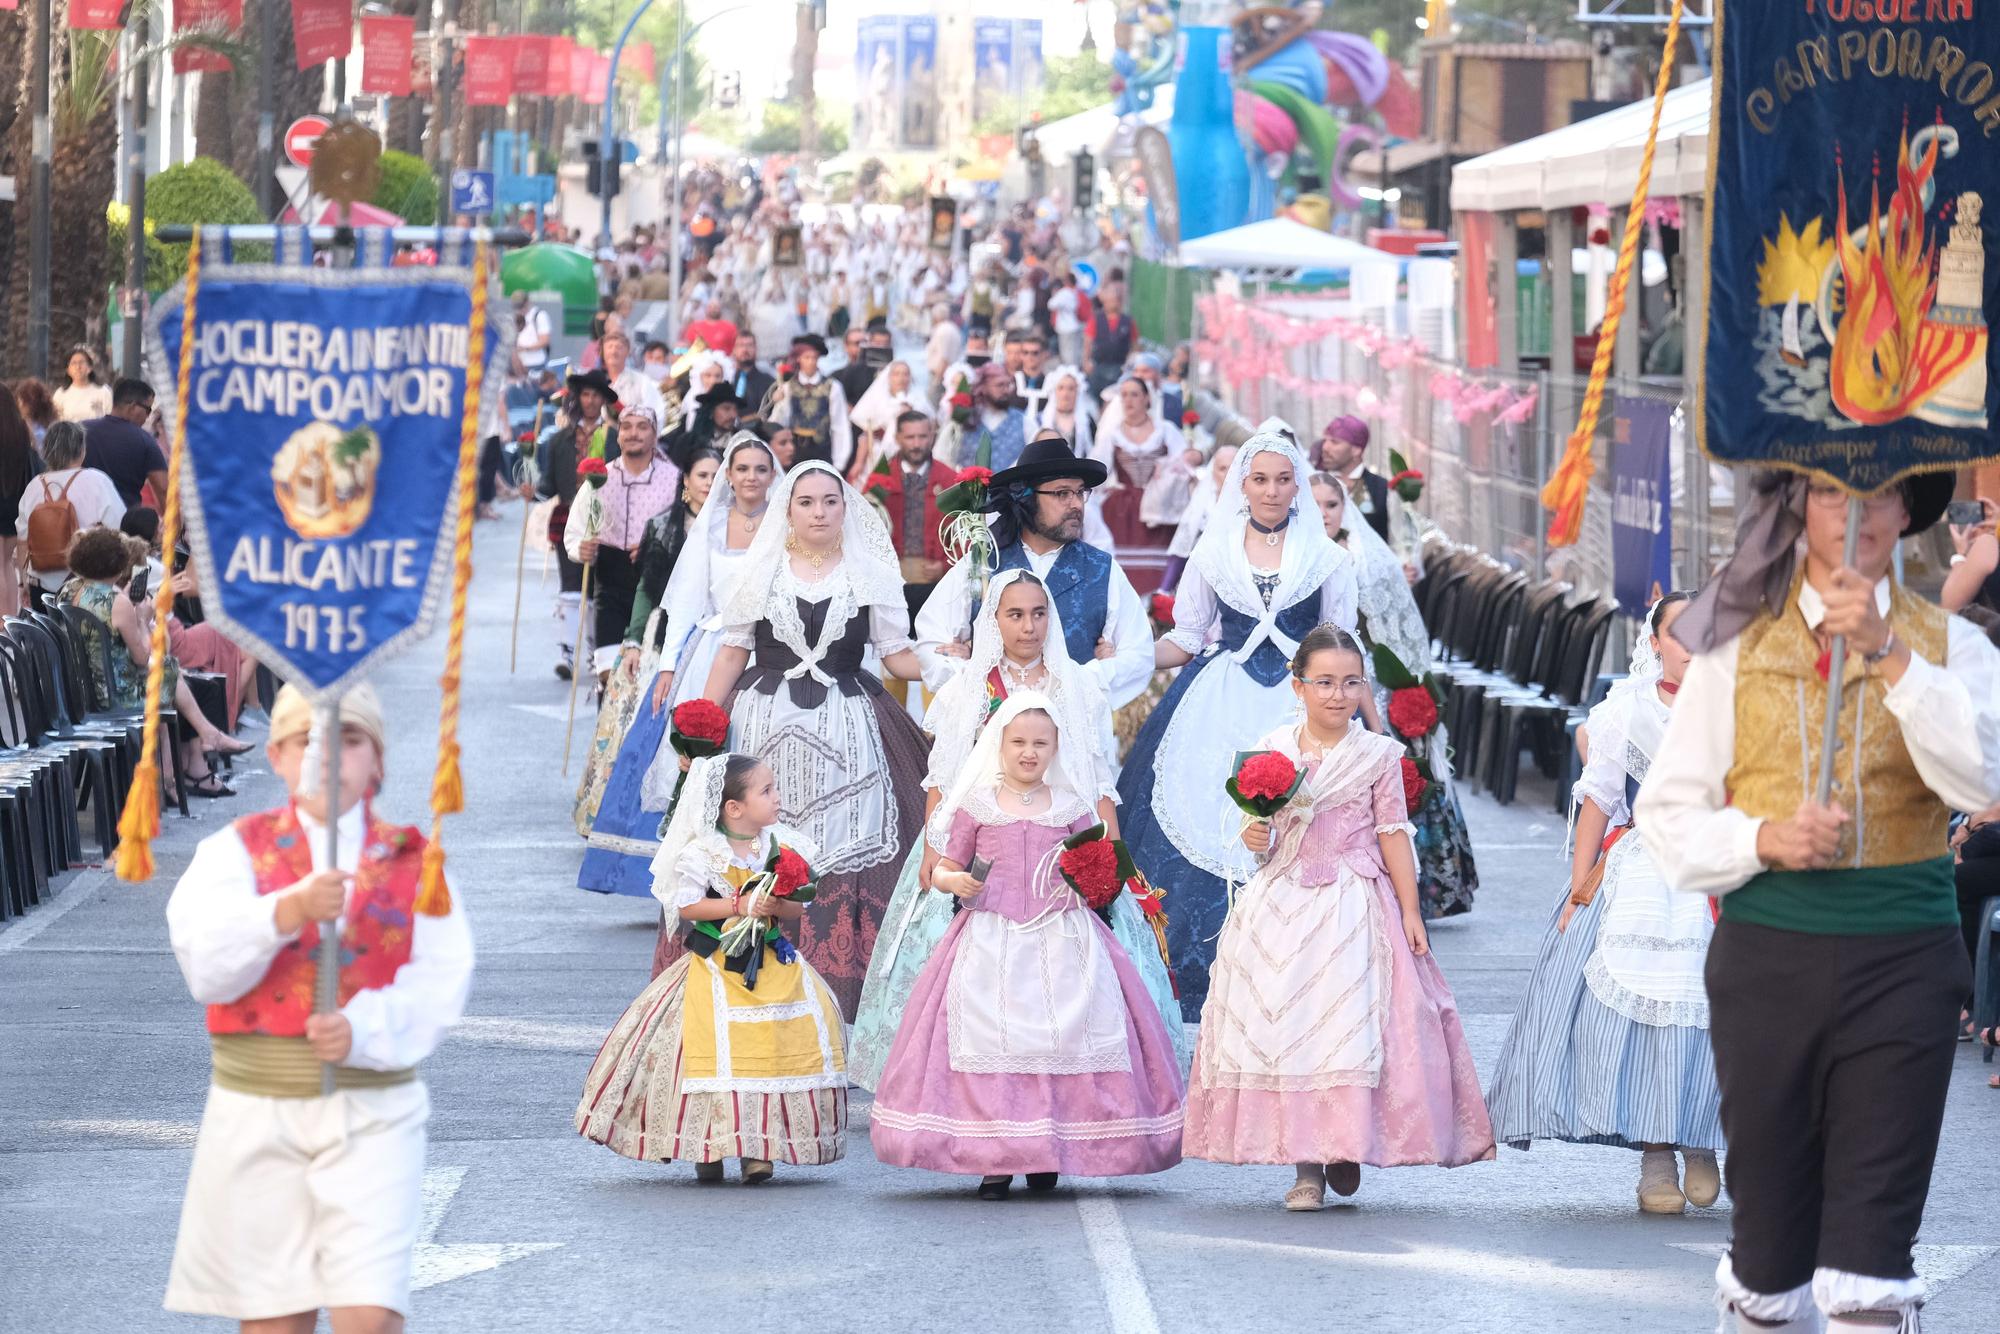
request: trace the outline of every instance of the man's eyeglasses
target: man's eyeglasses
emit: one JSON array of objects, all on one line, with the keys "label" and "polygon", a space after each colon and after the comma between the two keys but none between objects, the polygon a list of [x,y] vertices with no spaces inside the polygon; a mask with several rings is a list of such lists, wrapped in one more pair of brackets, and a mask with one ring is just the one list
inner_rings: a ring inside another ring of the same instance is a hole
[{"label": "man's eyeglasses", "polygon": [[1082,502],[1088,494],[1086,489],[1078,487],[1062,487],[1064,488],[1047,489],[1037,488],[1035,494],[1052,499],[1061,505],[1069,505]]},{"label": "man's eyeglasses", "polygon": [[1324,677],[1320,678],[1294,677],[1306,690],[1318,697],[1325,698],[1336,693],[1353,696],[1365,694],[1370,687],[1367,678],[1359,676],[1341,678]]},{"label": "man's eyeglasses", "polygon": [[[1825,483],[1812,483],[1807,489],[1809,502],[1828,509],[1845,506],[1850,496],[1839,487]],[[1895,507],[1905,503],[1902,491],[1893,489],[1866,498],[1863,502],[1865,512],[1879,516],[1889,514]]]}]

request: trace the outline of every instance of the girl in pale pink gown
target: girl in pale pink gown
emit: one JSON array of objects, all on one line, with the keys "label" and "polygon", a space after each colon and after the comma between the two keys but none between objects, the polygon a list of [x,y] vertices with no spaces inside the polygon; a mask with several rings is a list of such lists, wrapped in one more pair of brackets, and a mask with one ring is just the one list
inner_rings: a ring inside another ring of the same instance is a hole
[{"label": "girl in pale pink gown", "polygon": [[1186,1155],[1220,1162],[1294,1164],[1298,1178],[1283,1198],[1289,1210],[1322,1208],[1326,1187],[1345,1197],[1359,1188],[1359,1165],[1462,1164],[1494,1157],[1494,1137],[1452,994],[1431,956],[1418,904],[1401,744],[1366,729],[1353,715],[1370,688],[1358,646],[1345,632],[1326,624],[1307,634],[1293,660],[1293,683],[1305,716],[1264,736],[1260,747],[1281,752],[1308,772],[1298,795],[1270,821],[1249,824],[1243,840],[1263,864],[1237,895],[1219,940],[1194,1060],[1184,1141]]},{"label": "girl in pale pink gown", "polygon": [[1069,888],[1054,865],[1064,839],[1099,822],[1095,806],[1063,776],[1052,703],[1039,693],[1012,693],[990,721],[940,813],[951,831],[932,883],[964,905],[916,982],[877,1087],[870,1137],[884,1163],[981,1176],[980,1197],[1006,1199],[1013,1175],[1025,1173],[1030,1190],[1051,1190],[1060,1174],[1112,1176],[1160,1172],[1180,1161],[1184,1090],[1169,1034],[1143,979],[1106,923]]}]

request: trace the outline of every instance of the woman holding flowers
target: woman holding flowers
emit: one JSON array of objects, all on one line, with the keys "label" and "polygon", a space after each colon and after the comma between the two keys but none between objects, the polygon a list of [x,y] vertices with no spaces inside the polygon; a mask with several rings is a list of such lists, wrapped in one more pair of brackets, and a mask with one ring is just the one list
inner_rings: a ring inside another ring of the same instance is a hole
[{"label": "woman holding flowers", "polygon": [[1356,588],[1351,559],[1299,505],[1307,465],[1288,428],[1274,419],[1262,425],[1237,453],[1173,600],[1174,629],[1155,644],[1156,667],[1184,667],[1141,729],[1120,777],[1121,823],[1138,864],[1167,894],[1169,940],[1184,1013],[1196,1019],[1206,994],[1208,967],[1228,903],[1227,883],[1246,880],[1256,866],[1239,841],[1234,816],[1218,809],[1213,787],[1199,780],[1292,715],[1297,697],[1286,685],[1290,660],[1309,630],[1329,622],[1351,632],[1356,622]]},{"label": "woman holding flowers", "polygon": [[[1064,762],[1078,792],[1092,802],[1097,817],[1116,836],[1115,781],[1109,760],[1111,712],[1096,678],[1069,659],[1058,611],[1041,580],[1027,570],[1009,568],[992,577],[974,623],[967,665],[941,688],[924,721],[933,739],[924,787],[927,837],[913,847],[904,865],[869,964],[851,1042],[850,1071],[855,1084],[874,1090],[919,976],[955,917],[957,899],[935,886],[934,873],[951,830],[937,812],[995,712],[1013,695],[1029,690],[1045,696],[1061,732],[1071,739]],[[1109,910],[1112,929],[1136,966],[1165,1022],[1181,1068],[1185,1066],[1187,1045],[1180,1008],[1148,914],[1163,911],[1157,897],[1149,904],[1122,893]]]},{"label": "woman holding flowers", "polygon": [[691,1161],[699,1181],[721,1181],[726,1157],[739,1157],[745,1185],[769,1181],[776,1162],[821,1166],[843,1156],[847,1101],[841,1017],[832,992],[786,937],[814,890],[811,849],[780,823],[776,782],[770,766],[745,755],[724,754],[696,759],[652,866],[654,893],[684,936],[687,952],[640,993],[608,1034],[586,1078],[574,1121],[580,1134],[638,1161]]},{"label": "woman holding flowers", "polygon": [[614,671],[586,767],[577,818],[588,847],[577,881],[581,889],[640,897],[650,894],[649,861],[657,846],[665,808],[648,808],[642,796],[643,782],[667,731],[670,712],[651,708],[652,685],[659,671],[668,627],[664,592],[711,493],[726,496],[726,490],[718,490],[720,454],[704,448],[691,457],[675,504],[648,522],[639,547],[639,578],[619,669]]},{"label": "woman holding flowers", "polygon": [[1426,920],[1469,912],[1478,886],[1478,874],[1449,763],[1450,742],[1427,682],[1432,665],[1430,641],[1401,560],[1367,522],[1348,523],[1348,492],[1330,473],[1315,473],[1311,479],[1312,492],[1328,532],[1355,560],[1359,606],[1359,637],[1370,654],[1374,680],[1373,696],[1363,701],[1362,715],[1373,730],[1386,731],[1404,742],[1424,785],[1410,807],[1419,867],[1419,902]]},{"label": "woman holding flowers", "polygon": [[1631,805],[1663,739],[1690,655],[1669,633],[1689,595],[1672,592],[1655,602],[1635,647],[1631,672],[1588,716],[1586,765],[1573,793],[1576,812],[1569,881],[1558,899],[1492,1081],[1490,1101],[1501,1140],[1525,1148],[1536,1139],[1604,1144],[1641,1151],[1637,1203],[1646,1212],[1674,1214],[1714,1204],[1721,1188],[1716,1152],[1724,1147],[1704,969],[1714,923],[1706,897],[1671,892],[1632,824]]},{"label": "woman holding flowers", "polygon": [[866,966],[900,869],[923,830],[922,785],[928,745],[917,725],[863,665],[871,647],[887,672],[907,681],[919,678],[898,562],[882,518],[826,462],[807,460],[783,477],[771,493],[772,512],[745,554],[735,586],[717,613],[726,629],[707,680],[705,698],[729,710],[732,749],[763,759],[775,772],[785,820],[819,851],[820,891],[800,926],[799,946],[828,981],[849,1017],[855,1012]]},{"label": "woman holding flowers", "polygon": [[[640,606],[647,608],[641,631],[645,646],[634,676],[640,692],[616,754],[576,883],[585,890],[642,897],[652,892],[649,866],[668,812],[668,797],[682,774],[667,740],[674,705],[699,696],[721,634],[713,616],[761,522],[767,493],[778,467],[769,447],[751,432],[739,432],[716,464],[691,456],[682,500],[648,527],[641,551],[641,587],[635,598],[635,624]],[[700,505],[692,504],[704,473],[710,479]],[[679,934],[673,921],[662,924],[663,941]],[[628,650],[634,630],[627,624]]]},{"label": "woman holding flowers", "polygon": [[1059,1175],[1116,1176],[1163,1171],[1180,1160],[1183,1087],[1169,1036],[1136,968],[1100,914],[1124,891],[1129,864],[1100,822],[1094,799],[1067,773],[1055,703],[1025,689],[1009,696],[986,727],[937,814],[950,830],[932,879],[963,905],[914,987],[877,1089],[870,1136],[877,1155],[885,1163],[981,1177],[980,1198],[1002,1201],[1019,1173],[1033,1192],[1053,1189]]},{"label": "woman holding flowers", "polygon": [[1243,844],[1261,863],[1232,908],[1219,940],[1191,1076],[1186,1153],[1218,1162],[1293,1164],[1297,1175],[1283,1202],[1292,1211],[1318,1210],[1328,1187],[1345,1197],[1359,1189],[1359,1165],[1463,1164],[1493,1157],[1494,1139],[1452,994],[1431,956],[1418,902],[1400,743],[1367,730],[1354,715],[1370,687],[1357,641],[1340,628],[1322,625],[1304,636],[1292,659],[1290,688],[1304,715],[1267,733],[1227,784],[1230,797],[1254,813],[1236,821]]}]

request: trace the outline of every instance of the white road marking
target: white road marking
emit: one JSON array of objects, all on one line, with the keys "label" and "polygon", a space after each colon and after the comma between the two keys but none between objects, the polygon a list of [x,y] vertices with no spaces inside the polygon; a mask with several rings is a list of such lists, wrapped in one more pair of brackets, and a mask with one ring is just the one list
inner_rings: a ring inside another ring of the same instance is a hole
[{"label": "white road marking", "polygon": [[525,1050],[557,1051],[587,1054],[596,1052],[604,1040],[608,1025],[519,1019],[494,1016],[466,1016],[451,1030],[448,1041],[496,1045]]},{"label": "white road marking", "polygon": [[539,1253],[561,1248],[565,1243],[546,1242],[437,1244],[434,1240],[444,1216],[464,1181],[468,1168],[458,1167],[426,1169],[422,1184],[422,1219],[419,1241],[413,1251],[412,1290],[420,1290],[490,1270]]},{"label": "white road marking", "polygon": [[1130,1238],[1114,1200],[1107,1197],[1083,1194],[1076,1201],[1088,1249],[1098,1273],[1111,1318],[1112,1334],[1161,1334],[1158,1320],[1138,1267]]},{"label": "white road marking", "polygon": [[566,722],[569,716],[567,705],[549,704],[516,704],[509,706],[519,711],[557,722]]},{"label": "white road marking", "polygon": [[[1933,1300],[1946,1288],[2000,1251],[2000,1245],[1943,1245],[1917,1244],[1912,1249],[1913,1263],[1918,1275],[1925,1281],[1928,1297]],[[1672,1248],[1713,1259],[1720,1259],[1727,1249],[1723,1244],[1669,1243]]]},{"label": "white road marking", "polygon": [[197,1125],[191,1121],[132,1119],[60,1119],[40,1122],[36,1129],[60,1135],[131,1140],[163,1147],[191,1147],[196,1141]]},{"label": "white road marking", "polygon": [[15,951],[34,939],[72,910],[92,898],[107,885],[116,881],[110,868],[99,868],[84,872],[49,904],[45,904],[0,934],[0,955]]}]

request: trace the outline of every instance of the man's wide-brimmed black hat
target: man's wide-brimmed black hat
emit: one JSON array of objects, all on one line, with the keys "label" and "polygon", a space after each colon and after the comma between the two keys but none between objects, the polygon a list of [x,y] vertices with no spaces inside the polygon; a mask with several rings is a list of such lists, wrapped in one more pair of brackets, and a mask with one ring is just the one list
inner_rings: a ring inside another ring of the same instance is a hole
[{"label": "man's wide-brimmed black hat", "polygon": [[1942,518],[1954,495],[1956,475],[1948,470],[1909,475],[1901,484],[1910,522],[1901,535],[1907,537],[1926,531]]},{"label": "man's wide-brimmed black hat", "polygon": [[1015,483],[1034,485],[1046,480],[1073,477],[1091,489],[1104,483],[1108,475],[1105,465],[1093,459],[1076,457],[1068,441],[1060,437],[1047,437],[1028,443],[1014,466],[994,474],[987,493],[997,501],[1007,487]]},{"label": "man's wide-brimmed black hat", "polygon": [[607,401],[617,401],[618,395],[602,368],[568,375],[567,388],[572,393],[579,393],[587,389],[593,389],[601,393]]},{"label": "man's wide-brimmed black hat", "polygon": [[718,383],[700,396],[699,405],[702,410],[710,410],[724,404],[734,404],[740,408],[745,406],[745,400],[736,393],[732,384],[725,380]]},{"label": "man's wide-brimmed black hat", "polygon": [[828,355],[828,344],[818,333],[806,332],[793,336],[790,346],[794,349],[805,347],[815,351],[819,356],[824,357]]}]

